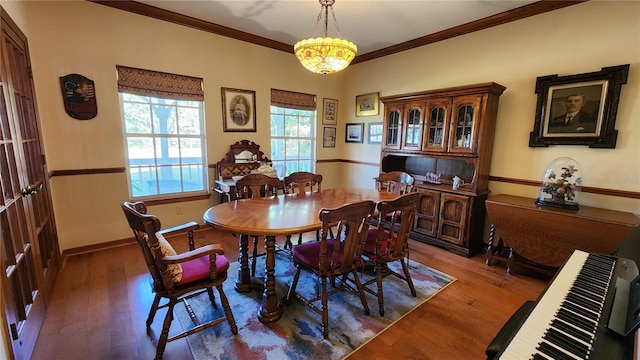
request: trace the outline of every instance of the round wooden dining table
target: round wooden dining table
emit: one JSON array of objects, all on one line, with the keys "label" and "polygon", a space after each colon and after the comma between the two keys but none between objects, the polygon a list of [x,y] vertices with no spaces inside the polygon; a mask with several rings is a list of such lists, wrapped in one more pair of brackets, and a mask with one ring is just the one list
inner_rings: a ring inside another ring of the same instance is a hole
[{"label": "round wooden dining table", "polygon": [[[239,243],[240,249],[238,259],[240,265],[236,282],[236,291],[247,292],[259,287],[264,289],[262,304],[257,317],[263,323],[276,322],[283,314],[282,294],[278,294],[275,270],[275,248],[276,236],[292,235],[321,229],[321,222],[318,216],[320,210],[339,207],[349,203],[367,200],[376,202],[396,199],[399,195],[390,192],[371,189],[349,188],[340,189],[326,189],[319,192],[310,192],[298,194],[282,194],[271,197],[237,200],[220,204],[210,208],[203,215],[204,222],[218,230],[235,234],[241,234]],[[248,235],[264,235],[266,255],[265,264],[266,270],[264,279],[252,278],[248,263]]]}]

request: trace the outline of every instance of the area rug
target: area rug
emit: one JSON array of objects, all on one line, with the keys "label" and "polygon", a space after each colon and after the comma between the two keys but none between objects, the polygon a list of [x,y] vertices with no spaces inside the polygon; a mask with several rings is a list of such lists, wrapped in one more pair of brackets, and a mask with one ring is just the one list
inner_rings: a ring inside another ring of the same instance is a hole
[{"label": "area rug", "polygon": [[[234,278],[239,264],[234,262],[229,270],[229,277],[224,286],[225,293],[229,299],[238,329],[238,334],[234,336],[226,322],[187,337],[195,360],[243,360],[247,359],[266,360],[284,360],[288,359],[305,360],[342,359],[363,345],[385,329],[453,282],[456,278],[410,260],[410,270],[418,297],[412,297],[407,283],[393,276],[388,276],[383,281],[385,300],[385,317],[379,316],[377,297],[366,293],[371,316],[365,315],[358,294],[350,291],[343,291],[329,297],[329,339],[323,340],[321,325],[321,317],[297,299],[292,299],[292,303],[284,308],[284,314],[280,320],[271,324],[263,324],[257,318],[262,296],[262,291],[254,291],[245,294],[237,293],[234,288]],[[214,317],[219,317],[222,312],[222,306],[212,307],[207,295],[203,294],[188,301],[201,322]],[[295,269],[286,252],[277,252],[276,257],[276,277],[290,285]],[[312,275],[302,272],[297,291],[312,297],[315,293],[315,283]],[[176,315],[185,329],[194,326],[182,305],[176,306]],[[397,262],[389,267],[401,272],[401,267]],[[366,279],[374,276],[365,270],[362,275]],[[258,269],[264,269],[264,261],[257,264]]]}]

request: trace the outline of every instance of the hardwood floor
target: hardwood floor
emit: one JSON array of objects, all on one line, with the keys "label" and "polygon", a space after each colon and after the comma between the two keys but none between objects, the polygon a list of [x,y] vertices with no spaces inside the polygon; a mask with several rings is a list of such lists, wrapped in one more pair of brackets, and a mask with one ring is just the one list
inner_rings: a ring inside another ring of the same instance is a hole
[{"label": "hardwood floor", "polygon": [[[155,344],[165,312],[159,310],[152,328],[153,341],[145,332],[145,321],[153,298],[147,279],[147,270],[138,246],[132,244],[69,257],[62,270],[47,310],[47,314],[33,353],[33,359],[151,359],[155,353]],[[351,355],[348,359],[484,359],[485,348],[509,317],[524,301],[537,298],[549,280],[536,274],[525,275],[526,269],[515,268],[516,275],[507,275],[503,264],[486,267],[483,253],[468,259],[429,245],[411,241],[411,259],[456,277],[457,281],[415,310]],[[223,243],[228,259],[237,260],[238,247],[236,237],[209,229],[196,233],[197,244]],[[192,359],[191,354],[185,338],[168,343],[164,359]],[[185,250],[187,245],[176,239],[169,239],[178,252]],[[230,274],[229,282],[236,275]],[[173,326],[180,326],[176,319]]]}]

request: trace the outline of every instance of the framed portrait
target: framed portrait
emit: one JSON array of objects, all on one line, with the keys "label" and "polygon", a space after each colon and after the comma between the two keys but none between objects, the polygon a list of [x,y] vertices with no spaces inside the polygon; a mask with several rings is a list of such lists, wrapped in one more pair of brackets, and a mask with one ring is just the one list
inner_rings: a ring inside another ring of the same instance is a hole
[{"label": "framed portrait", "polygon": [[346,125],[345,142],[350,143],[363,143],[364,129],[364,123],[347,123]]},{"label": "framed portrait", "polygon": [[356,96],[356,116],[370,116],[379,114],[379,93],[375,93],[365,94]]},{"label": "framed portrait", "polygon": [[222,110],[223,128],[224,132],[256,132],[256,98],[255,91],[227,88],[221,88],[222,98]]},{"label": "framed portrait", "polygon": [[368,135],[367,139],[368,139],[367,143],[370,144],[381,144],[382,142],[383,123],[381,122],[374,122],[368,124]]},{"label": "framed portrait", "polygon": [[323,147],[326,148],[335,148],[336,146],[336,128],[334,127],[324,127],[323,136]]},{"label": "framed portrait", "polygon": [[324,98],[323,101],[323,110],[322,125],[337,125],[338,100],[334,99]]},{"label": "framed portrait", "polygon": [[593,148],[615,148],[617,133],[615,125],[618,103],[622,86],[627,80],[629,68],[629,64],[602,68],[601,71],[567,76],[550,75],[537,78],[536,86],[537,104],[533,131],[530,134],[529,147],[545,147],[551,145],[587,145]]}]

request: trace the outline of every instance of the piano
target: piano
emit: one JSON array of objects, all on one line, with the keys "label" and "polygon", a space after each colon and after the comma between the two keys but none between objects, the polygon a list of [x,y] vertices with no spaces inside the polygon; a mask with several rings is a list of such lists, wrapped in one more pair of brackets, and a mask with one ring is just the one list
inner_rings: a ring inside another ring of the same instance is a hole
[{"label": "piano", "polygon": [[637,265],[640,261],[640,226],[634,228],[629,237],[610,255],[596,254],[575,250],[561,267],[524,319],[509,319],[519,324],[493,359],[533,359],[633,359],[637,354],[636,344],[637,329],[640,324],[640,278]]}]

